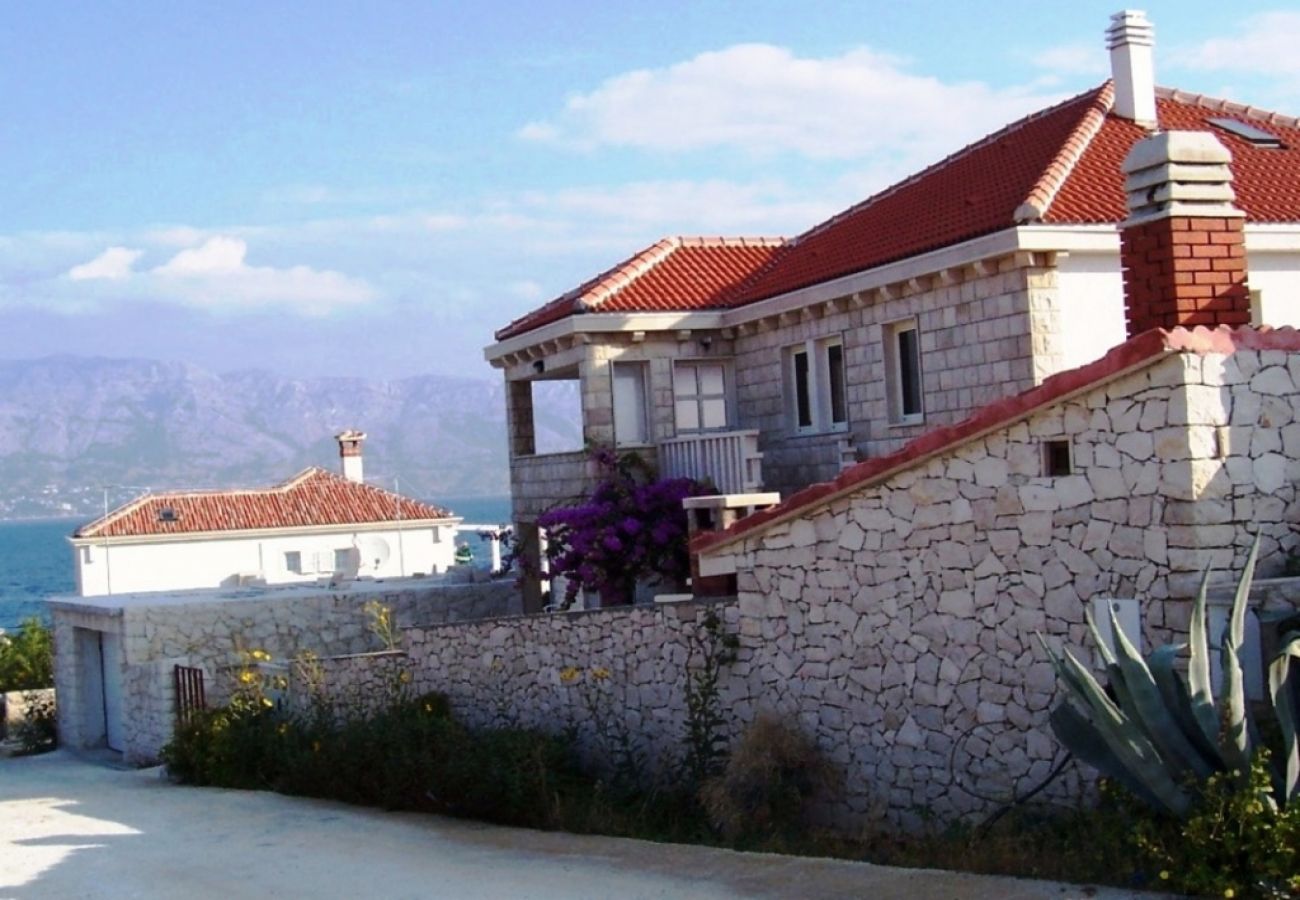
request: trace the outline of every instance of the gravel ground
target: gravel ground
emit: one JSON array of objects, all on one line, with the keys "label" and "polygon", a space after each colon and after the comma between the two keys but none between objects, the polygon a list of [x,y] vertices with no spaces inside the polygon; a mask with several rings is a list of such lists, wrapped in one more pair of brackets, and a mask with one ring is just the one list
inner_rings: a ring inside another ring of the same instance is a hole
[{"label": "gravel ground", "polygon": [[863,864],[504,828],[418,814],[392,813],[267,793],[181,787],[166,781],[159,770],[123,770],[103,761],[60,753],[0,760],[0,898],[356,898],[621,898],[778,898],[985,898],[1115,898],[1133,895],[1118,891],[958,873],[899,869]]}]

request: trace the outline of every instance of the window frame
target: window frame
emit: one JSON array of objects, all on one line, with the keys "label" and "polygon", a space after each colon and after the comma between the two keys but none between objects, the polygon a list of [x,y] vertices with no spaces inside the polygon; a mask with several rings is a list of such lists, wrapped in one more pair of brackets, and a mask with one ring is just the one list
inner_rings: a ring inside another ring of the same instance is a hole
[{"label": "window frame", "polygon": [[[849,430],[849,412],[846,345],[842,334],[833,334],[789,345],[785,348],[783,365],[785,378],[787,425],[794,435],[843,433]],[[840,418],[836,418],[836,385],[838,381]],[[838,355],[838,368],[834,368],[833,359]]]},{"label": "window frame", "polygon": [[[710,358],[673,360],[671,373],[673,396],[673,422],[675,434],[688,435],[716,433],[731,430],[734,426],[732,395],[733,375],[729,360]],[[703,390],[700,368],[713,367],[720,371],[722,382],[721,392],[707,392]],[[718,400],[722,401],[723,423],[717,426],[706,426],[705,403]],[[694,428],[683,427],[678,409],[679,404],[693,404],[698,425]],[[682,393],[679,389],[679,373],[688,369],[692,370],[694,393]]]},{"label": "window frame", "polygon": [[[925,418],[924,370],[922,356],[919,322],[915,316],[887,323],[884,327],[884,338],[885,376],[889,424],[897,426],[908,426],[923,423]],[[912,351],[909,357],[914,361],[912,377],[914,381],[916,409],[909,412],[907,385],[909,377],[904,366],[904,351],[902,339],[907,332],[914,334]]]}]

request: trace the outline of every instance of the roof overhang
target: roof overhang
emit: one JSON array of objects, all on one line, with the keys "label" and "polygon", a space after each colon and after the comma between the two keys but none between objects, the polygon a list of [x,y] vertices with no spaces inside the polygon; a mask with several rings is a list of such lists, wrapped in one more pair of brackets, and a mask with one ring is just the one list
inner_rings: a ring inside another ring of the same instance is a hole
[{"label": "roof overhang", "polygon": [[[496,367],[505,367],[512,361],[540,357],[571,345],[585,335],[621,333],[709,330],[739,326],[820,303],[861,296],[878,289],[1020,253],[1065,255],[1072,254],[1119,254],[1119,227],[1114,224],[1053,224],[1036,223],[1015,226],[963,242],[730,309],[692,312],[576,314],[486,347],[484,357]],[[1300,223],[1247,223],[1244,233],[1248,252],[1300,252]]]},{"label": "roof overhang", "polygon": [[164,533],[137,535],[117,535],[69,536],[68,540],[74,547],[103,546],[106,542],[116,545],[134,545],[206,542],[211,541],[245,539],[268,539],[308,535],[349,534],[359,532],[394,531],[418,531],[433,527],[455,526],[464,520],[462,516],[432,519],[410,519],[330,525],[297,526],[251,529],[214,530],[182,533]]}]

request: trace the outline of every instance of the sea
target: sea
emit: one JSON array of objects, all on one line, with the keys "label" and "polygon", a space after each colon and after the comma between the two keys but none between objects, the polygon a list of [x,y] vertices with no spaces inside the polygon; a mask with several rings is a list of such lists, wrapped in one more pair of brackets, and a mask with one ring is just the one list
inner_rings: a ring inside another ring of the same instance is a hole
[{"label": "sea", "polygon": [[[48,596],[75,593],[74,557],[67,537],[90,517],[74,519],[55,519],[0,521],[0,629],[13,630],[26,618],[34,615],[48,619],[44,600]],[[432,501],[462,517],[467,525],[499,525],[510,521],[510,498],[497,497],[452,498],[441,497]],[[474,552],[476,565],[489,565],[488,543],[480,540],[474,531],[464,531],[458,539],[468,544]]]}]

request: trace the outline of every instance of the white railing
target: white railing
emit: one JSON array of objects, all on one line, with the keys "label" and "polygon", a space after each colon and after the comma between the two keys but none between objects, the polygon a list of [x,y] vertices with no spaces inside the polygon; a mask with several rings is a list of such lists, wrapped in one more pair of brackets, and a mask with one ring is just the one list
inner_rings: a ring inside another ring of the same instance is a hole
[{"label": "white railing", "polygon": [[658,445],[660,474],[664,477],[688,477],[703,481],[711,481],[721,494],[738,494],[758,491],[762,484],[761,462],[763,454],[758,450],[758,430],[705,433],[680,437],[662,442]]}]

